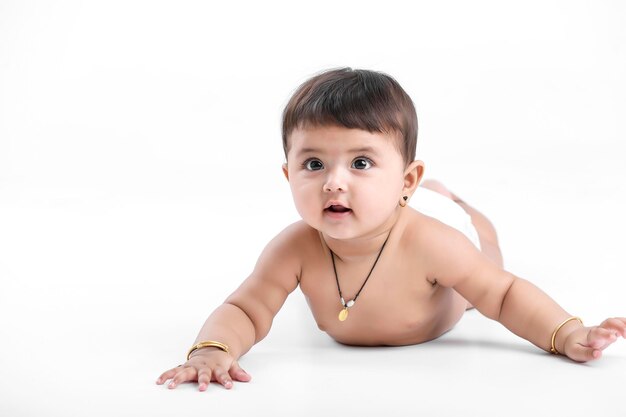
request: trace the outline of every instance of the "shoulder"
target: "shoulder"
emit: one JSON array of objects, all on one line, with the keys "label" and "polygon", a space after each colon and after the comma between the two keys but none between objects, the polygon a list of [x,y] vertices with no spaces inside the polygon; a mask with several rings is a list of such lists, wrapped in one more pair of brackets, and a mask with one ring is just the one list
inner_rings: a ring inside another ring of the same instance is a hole
[{"label": "shoulder", "polygon": [[234,293],[226,300],[239,306],[247,305],[249,310],[253,309],[252,305],[262,304],[275,314],[283,303],[288,294],[297,288],[302,270],[302,252],[308,241],[312,240],[313,234],[304,222],[297,222],[284,229],[269,241],[259,256],[252,272]]},{"label": "shoulder", "polygon": [[433,249],[433,244],[442,243],[449,244],[461,237],[465,237],[461,232],[435,218],[424,214],[414,209],[410,209],[404,219],[401,227],[400,242],[409,246],[417,247],[422,251],[428,251]]},{"label": "shoulder", "polygon": [[267,247],[295,254],[313,244],[319,241],[319,235],[318,231],[307,224],[304,221],[300,220],[288,226],[275,236],[269,243]]},{"label": "shoulder", "polygon": [[319,245],[319,236],[318,232],[303,221],[298,221],[288,226],[276,235],[266,246],[262,252],[257,262],[255,269],[258,272],[272,272],[269,276],[284,276],[286,273],[290,275],[295,274],[299,276],[302,266],[302,261],[305,254],[311,251],[315,244]]},{"label": "shoulder", "polygon": [[482,253],[462,232],[432,217],[423,214],[412,209],[407,218],[401,237],[401,247],[410,248],[413,256],[417,256],[427,271],[429,278],[437,279],[440,283],[447,281],[445,277],[458,277],[467,274],[469,270],[476,267],[476,263],[481,261]]}]

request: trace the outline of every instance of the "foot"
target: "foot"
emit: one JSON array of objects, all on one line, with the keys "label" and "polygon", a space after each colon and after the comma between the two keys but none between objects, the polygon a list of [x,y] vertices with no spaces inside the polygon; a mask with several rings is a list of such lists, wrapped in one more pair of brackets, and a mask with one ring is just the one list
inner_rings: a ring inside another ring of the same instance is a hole
[{"label": "foot", "polygon": [[432,179],[428,179],[423,181],[420,185],[422,187],[436,192],[452,200],[455,200],[456,196],[451,192],[440,182]]}]

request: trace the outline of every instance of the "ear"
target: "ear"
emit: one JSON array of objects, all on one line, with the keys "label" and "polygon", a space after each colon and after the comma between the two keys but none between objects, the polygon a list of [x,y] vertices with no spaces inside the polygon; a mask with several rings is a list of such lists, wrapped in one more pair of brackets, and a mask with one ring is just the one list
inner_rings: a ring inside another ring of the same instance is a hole
[{"label": "ear", "polygon": [[287,180],[288,182],[289,180],[288,166],[287,163],[284,163],[282,166],[282,170],[284,175]]},{"label": "ear", "polygon": [[423,177],[425,167],[423,161],[415,160],[406,168],[404,175],[404,179],[403,196],[405,195],[410,197],[414,192],[418,186],[420,182]]}]

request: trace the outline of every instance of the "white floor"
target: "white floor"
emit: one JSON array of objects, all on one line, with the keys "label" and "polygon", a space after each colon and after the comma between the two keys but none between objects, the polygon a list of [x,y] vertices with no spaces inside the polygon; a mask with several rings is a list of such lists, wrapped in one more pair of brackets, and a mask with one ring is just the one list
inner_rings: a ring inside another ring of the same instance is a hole
[{"label": "white floor", "polygon": [[[539,414],[584,415],[599,408],[606,415],[624,415],[620,403],[626,366],[626,340],[610,347],[599,362],[582,365],[546,354],[472,310],[457,327],[437,341],[417,346],[397,348],[355,348],[338,345],[316,328],[300,292],[293,293],[277,317],[271,334],[240,361],[254,379],[248,384],[237,384],[231,392],[214,385],[205,393],[199,393],[193,384],[170,391],[153,383],[160,372],[181,362],[204,318],[238,283],[254,261],[261,239],[253,231],[254,218],[244,219],[238,229],[235,218],[219,219],[240,231],[220,246],[214,243],[213,233],[227,233],[224,226],[216,225],[206,201],[186,206],[156,203],[139,207],[121,204],[118,208],[64,203],[64,207],[42,207],[17,199],[3,206],[2,273],[0,348],[3,376],[0,380],[0,407],[4,416],[34,415],[196,415],[217,410],[221,415],[244,415],[266,410],[278,415],[316,415],[320,413],[374,415],[384,410],[400,414],[455,415],[462,412],[479,412],[483,415],[518,415]],[[562,205],[564,218],[528,220],[521,226],[518,217],[501,216],[502,239],[509,244],[504,245],[512,269],[539,284],[570,310],[592,324],[609,315],[624,314],[622,270],[620,266],[622,245],[590,242],[611,239],[612,230],[625,227],[613,211],[593,221],[598,231],[575,235],[551,231],[556,222],[575,224],[571,211],[583,216],[580,207],[567,212],[567,204]]]},{"label": "white floor", "polygon": [[[536,283],[572,313],[592,324],[614,315],[626,315],[624,263],[626,195],[624,153],[626,94],[625,6],[607,2],[527,5],[521,10],[503,10],[498,2],[416,7],[423,12],[409,17],[385,9],[336,5],[333,16],[318,9],[296,26],[297,9],[267,21],[256,18],[267,11],[252,2],[238,20],[227,19],[242,10],[198,4],[169,7],[151,2],[90,4],[6,1],[0,9],[0,75],[0,416],[270,415],[404,415],[557,416],[625,416],[623,397],[626,366],[626,340],[611,346],[599,362],[580,364],[546,354],[473,310],[450,333],[428,344],[397,348],[356,348],[339,345],[317,329],[300,292],[293,293],[279,314],[269,336],[240,361],[254,380],[228,391],[216,385],[201,394],[192,383],[171,391],[153,382],[162,371],[180,363],[205,318],[248,274],[267,240],[298,217],[280,170],[282,159],[278,119],[286,99],[299,82],[320,69],[343,65],[380,69],[397,76],[416,102],[420,119],[419,157],[426,161],[428,177],[437,177],[491,218],[499,231],[507,269]],[[358,35],[363,42],[346,48],[334,38]],[[364,31],[362,22],[388,21],[380,32]],[[340,32],[318,31],[321,19],[328,19]],[[407,26],[418,33],[415,38],[404,37]],[[232,32],[237,20],[246,28]],[[452,33],[441,22],[453,24]]]}]

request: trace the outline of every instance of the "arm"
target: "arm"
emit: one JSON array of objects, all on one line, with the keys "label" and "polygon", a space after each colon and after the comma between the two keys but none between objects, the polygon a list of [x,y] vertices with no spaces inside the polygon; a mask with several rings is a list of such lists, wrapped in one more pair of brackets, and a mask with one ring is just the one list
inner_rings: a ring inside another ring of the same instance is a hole
[{"label": "arm", "polygon": [[227,344],[233,357],[237,360],[254,345],[267,336],[274,318],[284,303],[287,297],[298,285],[299,264],[288,232],[284,232],[269,243],[260,256],[252,273],[226,301],[211,314],[201,329],[194,343],[207,340],[215,340]]},{"label": "arm", "polygon": [[294,241],[297,234],[295,227],[291,226],[274,238],[266,247],[260,256],[252,273],[227,300],[211,314],[202,327],[194,343],[208,340],[221,342],[229,347],[229,354],[213,347],[202,348],[194,351],[185,364],[167,371],[158,378],[157,384],[163,384],[166,380],[171,379],[170,388],[174,388],[182,382],[198,380],[200,391],[205,390],[211,380],[216,380],[227,388],[233,387],[231,379],[247,381],[251,378],[239,367],[237,360],[256,343],[264,338],[269,332],[273,319],[284,303],[288,295],[297,287],[300,270],[297,246]]},{"label": "arm", "polygon": [[498,320],[513,332],[549,352],[551,348],[552,333],[556,331],[554,346],[557,350],[575,361],[584,362],[600,358],[602,350],[617,340],[618,336],[626,337],[626,318],[615,318],[607,319],[598,326],[585,327],[577,320],[569,321],[559,329],[559,325],[572,316],[566,312],[553,300],[541,290],[529,282],[520,278],[516,278],[503,298]]},{"label": "arm", "polygon": [[[546,351],[550,351],[552,335],[558,325],[571,316],[550,297],[531,283],[502,269],[488,259],[470,242],[460,233],[442,224],[437,233],[430,237],[433,261],[432,266],[438,275],[437,280],[442,285],[452,287],[476,307],[482,314],[501,323],[515,334],[527,340]],[[582,362],[599,358],[602,350],[615,341],[619,335],[626,337],[626,318],[607,319],[599,326],[585,327],[577,321],[570,321],[558,330],[555,341],[556,349],[574,360]]]}]

